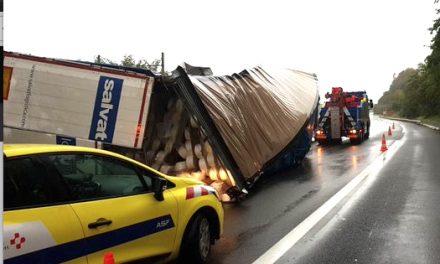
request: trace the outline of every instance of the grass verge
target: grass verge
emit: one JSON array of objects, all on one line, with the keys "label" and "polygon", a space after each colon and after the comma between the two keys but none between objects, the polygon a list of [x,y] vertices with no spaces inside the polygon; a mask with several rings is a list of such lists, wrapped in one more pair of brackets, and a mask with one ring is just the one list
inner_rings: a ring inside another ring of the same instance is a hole
[{"label": "grass verge", "polygon": [[422,122],[433,126],[440,127],[440,117],[438,114],[437,116],[423,117],[416,118]]}]

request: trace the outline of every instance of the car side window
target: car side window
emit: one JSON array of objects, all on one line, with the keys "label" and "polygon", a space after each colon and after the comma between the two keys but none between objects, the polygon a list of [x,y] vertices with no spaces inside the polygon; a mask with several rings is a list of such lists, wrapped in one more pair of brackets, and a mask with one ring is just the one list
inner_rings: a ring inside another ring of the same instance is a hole
[{"label": "car side window", "polygon": [[[153,182],[153,178],[162,178],[161,176],[151,171],[143,169],[144,168],[139,168],[139,170],[143,178],[150,190],[152,189]],[[169,181],[167,181],[167,189],[169,189],[175,187],[175,184]]]},{"label": "car side window", "polygon": [[145,182],[151,191],[153,183],[152,182],[152,178],[151,173],[145,170],[140,170],[142,176]]},{"label": "car side window", "polygon": [[115,159],[102,156],[87,154],[57,154],[55,155],[50,155],[49,158],[65,181],[71,190],[74,200],[84,200],[104,198],[144,193],[150,190],[142,182],[134,167],[121,161]]},{"label": "car side window", "polygon": [[5,161],[4,176],[4,206],[6,210],[8,209],[24,207],[49,205],[49,204],[57,202],[57,187],[52,185],[47,170],[41,163],[34,161],[30,158],[18,158],[20,159],[8,160]]}]

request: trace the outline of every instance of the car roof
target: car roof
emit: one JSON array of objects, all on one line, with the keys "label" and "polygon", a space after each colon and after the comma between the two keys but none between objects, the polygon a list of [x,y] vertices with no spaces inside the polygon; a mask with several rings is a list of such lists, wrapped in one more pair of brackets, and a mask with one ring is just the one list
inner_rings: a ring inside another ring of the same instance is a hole
[{"label": "car roof", "polygon": [[73,146],[65,145],[60,145],[38,144],[5,144],[3,150],[6,157],[11,157],[27,155],[46,153],[72,152],[80,152],[97,153],[115,156],[117,157],[121,157],[121,155],[111,152],[103,150],[86,147]]}]

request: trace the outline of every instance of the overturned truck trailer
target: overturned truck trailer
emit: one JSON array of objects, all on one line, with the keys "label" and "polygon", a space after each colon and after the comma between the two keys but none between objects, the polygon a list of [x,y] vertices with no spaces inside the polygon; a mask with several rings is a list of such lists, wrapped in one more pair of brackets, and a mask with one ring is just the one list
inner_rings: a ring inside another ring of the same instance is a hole
[{"label": "overturned truck trailer", "polygon": [[40,143],[77,145],[102,148],[103,145],[116,145],[131,149],[141,149],[148,112],[151,94],[154,83],[154,75],[148,71],[138,72],[109,66],[105,67],[89,63],[39,57],[4,51],[3,80],[4,122],[5,143]]},{"label": "overturned truck trailer", "polygon": [[214,187],[221,193],[224,201],[239,198],[262,174],[270,174],[301,162],[310,147],[311,136],[317,116],[318,94],[316,76],[307,73],[291,70],[270,70],[259,67],[228,76],[203,76],[190,74],[212,74],[209,68],[194,69],[189,67],[178,67],[171,78],[165,78],[145,70],[109,65],[45,58],[5,52],[3,84],[5,143],[46,143],[80,145],[102,148],[120,153],[140,161],[165,174],[196,178]]},{"label": "overturned truck trailer", "polygon": [[286,69],[270,70],[258,67],[228,76],[196,76],[188,75],[184,68],[179,67],[173,72],[174,88],[176,93],[203,131],[215,154],[215,158],[227,171],[227,175],[233,178],[234,187],[228,190],[229,196],[236,196],[238,192],[246,193],[248,188],[263,174],[269,174],[292,166],[300,162],[309,150],[311,142],[311,135],[317,119],[317,109],[319,98],[316,76],[304,72]]}]

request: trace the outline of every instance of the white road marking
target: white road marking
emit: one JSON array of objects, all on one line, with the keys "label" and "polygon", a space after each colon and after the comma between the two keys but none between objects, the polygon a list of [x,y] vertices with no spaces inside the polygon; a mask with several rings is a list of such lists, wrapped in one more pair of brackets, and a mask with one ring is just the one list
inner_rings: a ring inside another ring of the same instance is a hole
[{"label": "white road marking", "polygon": [[255,264],[265,264],[274,263],[279,259],[303,237],[309,231],[339,203],[343,199],[361,183],[365,179],[373,172],[377,173],[384,165],[397,151],[404,142],[403,137],[400,141],[396,141],[390,146],[388,146],[388,151],[381,154],[368,166],[326,202],[298,225],[279,241],[252,263]]}]

